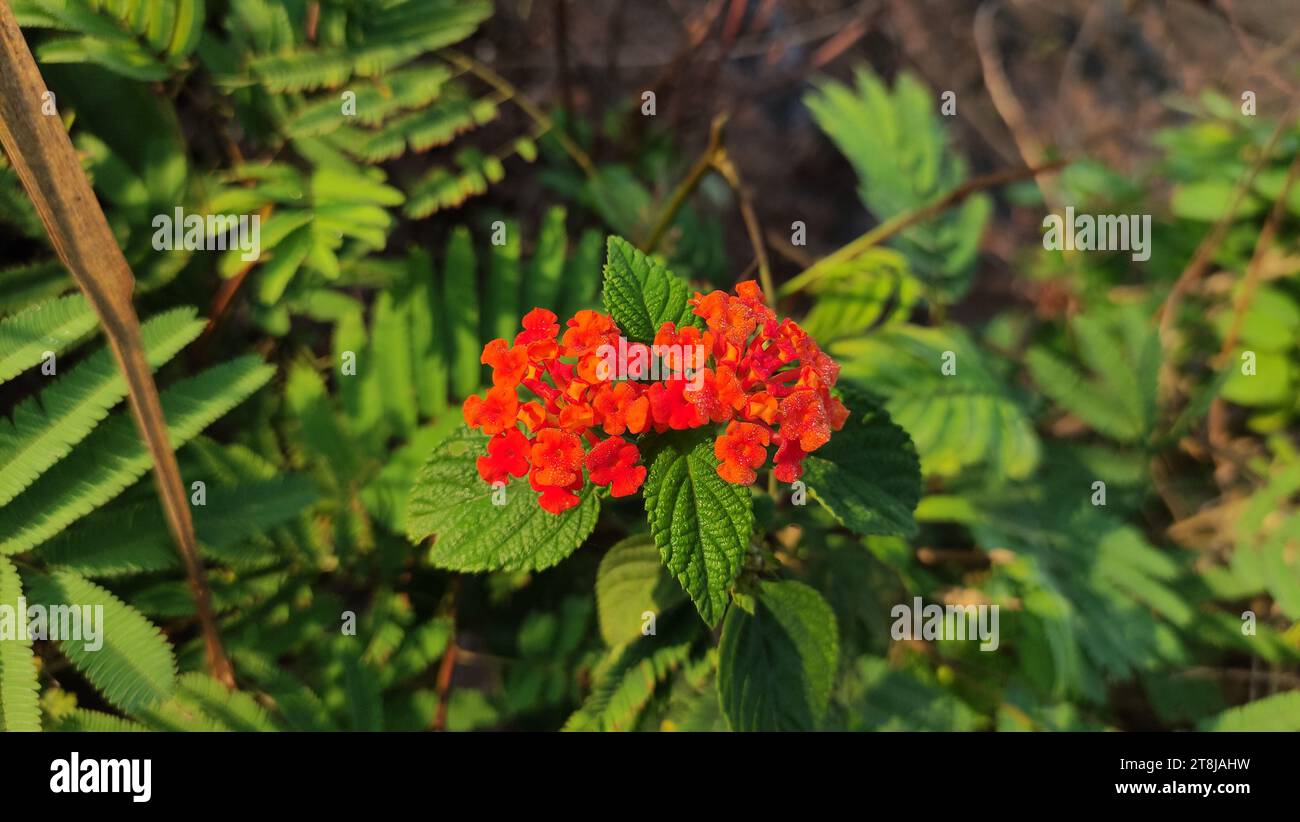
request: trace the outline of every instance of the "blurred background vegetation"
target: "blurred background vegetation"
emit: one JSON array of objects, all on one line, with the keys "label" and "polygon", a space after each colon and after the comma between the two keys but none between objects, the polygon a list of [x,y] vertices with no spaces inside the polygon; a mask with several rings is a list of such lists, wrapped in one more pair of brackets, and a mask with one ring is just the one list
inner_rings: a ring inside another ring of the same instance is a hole
[{"label": "blurred background vegetation", "polygon": [[[708,289],[771,272],[783,304],[915,440],[925,481],[915,537],[856,537],[814,507],[765,510],[775,561],[821,590],[835,611],[841,653],[826,727],[861,730],[1300,729],[1300,460],[1296,440],[1300,371],[1299,36],[1293,2],[914,2],[899,0],[10,0],[138,281],[137,300],[184,474],[209,486],[196,516],[223,634],[242,687],[229,694],[204,676],[194,615],[111,362],[11,169],[0,169],[0,410],[0,595],[31,589],[74,603],[108,597],[122,632],[95,658],[52,643],[0,643],[6,728],[721,729],[713,638],[663,590],[639,591],[666,609],[653,645],[622,632],[616,566],[647,557],[639,502],[610,507],[584,548],[550,571],[459,575],[433,570],[404,536],[406,497],[419,464],[459,420],[459,403],[484,382],[478,351],[535,305],[565,314],[596,303],[606,234],[653,246],[677,273]],[[1001,649],[983,654],[970,642],[891,641],[889,609],[912,599],[1001,606]],[[1151,258],[1044,250],[1041,219],[1068,206],[1080,213],[1152,215]],[[262,215],[262,256],[153,251],[151,219],[174,211]],[[57,383],[32,368],[51,346],[60,353]],[[336,366],[343,351],[358,353],[357,377],[342,378]],[[956,376],[937,370],[944,351],[957,353]],[[355,93],[356,117],[339,116],[345,91]],[[356,614],[356,636],[339,630],[343,612]],[[488,241],[499,219],[508,242]]]}]

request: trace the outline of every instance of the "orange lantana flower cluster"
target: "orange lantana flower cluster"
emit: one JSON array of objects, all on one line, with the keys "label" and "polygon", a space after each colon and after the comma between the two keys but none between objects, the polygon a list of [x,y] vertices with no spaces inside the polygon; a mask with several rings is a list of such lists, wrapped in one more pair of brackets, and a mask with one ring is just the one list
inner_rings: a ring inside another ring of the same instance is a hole
[{"label": "orange lantana flower cluster", "polygon": [[[774,475],[787,483],[801,476],[803,456],[825,444],[849,413],[831,393],[839,368],[793,320],[778,321],[754,282],[739,283],[736,295],[697,293],[690,303],[695,314],[705,319],[707,329],[663,323],[652,346],[624,341],[613,318],[595,311],[582,310],[569,319],[561,336],[557,315],[540,307],[528,312],[512,345],[500,338],[486,344],[480,361],[492,367],[493,385],[485,397],[469,396],[462,409],[467,424],[490,436],[486,454],[477,460],[478,475],[489,484],[527,475],[543,509],[558,514],[579,504],[578,493],[588,479],[619,497],[636,493],[647,476],[638,447],[623,436],[727,423],[715,444],[719,475],[731,483],[751,484],[767,457],[767,446],[776,444]],[[692,374],[690,357],[647,369],[656,351],[670,350],[700,352]],[[620,350],[633,373],[611,374],[610,352]],[[527,389],[534,398],[520,402],[519,387]],[[660,379],[647,380],[653,370]]]},{"label": "orange lantana flower cluster", "polygon": [[719,290],[706,295],[697,294],[690,302],[696,315],[704,318],[711,338],[713,367],[705,369],[703,390],[685,394],[713,423],[728,423],[724,433],[714,442],[719,476],[733,483],[748,484],[756,479],[756,470],[766,462],[768,444],[775,444],[774,473],[779,481],[792,482],[801,477],[803,458],[829,441],[832,430],[841,430],[849,412],[831,392],[840,368],[792,319],[778,320],[754,281],[740,282],[733,297]]}]

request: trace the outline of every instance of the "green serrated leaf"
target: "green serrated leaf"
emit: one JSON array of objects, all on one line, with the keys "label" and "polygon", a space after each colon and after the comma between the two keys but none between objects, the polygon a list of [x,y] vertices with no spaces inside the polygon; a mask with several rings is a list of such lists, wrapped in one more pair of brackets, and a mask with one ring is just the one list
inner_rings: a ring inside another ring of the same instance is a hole
[{"label": "green serrated leaf", "polygon": [[684,598],[684,591],[666,572],[653,539],[648,535],[638,535],[621,541],[613,546],[601,561],[596,578],[596,595],[601,634],[608,646],[613,647],[640,637],[644,613],[651,612],[657,617]]},{"label": "green serrated leaf", "polygon": [[574,552],[594,529],[600,507],[593,486],[584,487],[579,505],[557,516],[542,509],[524,479],[516,480],[505,487],[506,504],[493,505],[493,489],[477,474],[476,459],[486,453],[487,437],[462,427],[448,436],[434,451],[417,476],[407,507],[407,535],[415,543],[436,535],[429,557],[434,566],[456,571],[539,570],[553,566]]},{"label": "green serrated leaf", "polygon": [[724,624],[719,649],[718,687],[721,706],[733,731],[775,730],[815,730],[825,718],[839,660],[838,632],[833,611],[816,590],[796,581],[760,582],[754,613],[733,607]]},{"label": "green serrated leaf", "polygon": [[698,433],[673,437],[653,460],[644,486],[645,502],[652,536],[664,563],[693,601],[705,622],[713,627],[721,619],[728,603],[728,589],[740,570],[754,525],[752,499],[748,488],[727,482],[716,473],[718,462],[706,430],[704,436]]},{"label": "green serrated leaf", "polygon": [[833,434],[829,443],[808,456],[804,463],[804,480],[815,497],[842,524],[863,535],[888,535],[913,536],[918,530],[912,514],[922,493],[919,461],[909,435],[893,422],[882,407],[863,392],[844,385],[843,400],[850,413],[843,429]]},{"label": "green serrated leaf", "polygon": [[610,236],[607,242],[607,257],[604,273],[603,299],[606,309],[629,340],[650,343],[663,322],[673,322],[679,325],[696,324],[697,320],[687,302],[691,295],[688,284],[668,271],[664,266],[650,258],[622,238]]}]

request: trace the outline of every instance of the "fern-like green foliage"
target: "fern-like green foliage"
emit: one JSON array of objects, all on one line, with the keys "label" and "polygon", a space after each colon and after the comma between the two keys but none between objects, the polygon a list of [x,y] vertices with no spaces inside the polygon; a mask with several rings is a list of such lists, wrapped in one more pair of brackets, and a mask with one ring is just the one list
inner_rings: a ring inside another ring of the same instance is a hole
[{"label": "fern-like green foliage", "polygon": [[1214,717],[1208,718],[1197,725],[1199,730],[1236,732],[1250,731],[1289,732],[1300,731],[1300,693],[1292,691],[1274,694],[1226,711]]},{"label": "fern-like green foliage", "polygon": [[1267,478],[1267,482],[1248,499],[1235,524],[1236,550],[1232,553],[1230,571],[1245,591],[1267,591],[1285,615],[1293,619],[1300,617],[1300,563],[1295,547],[1300,535],[1300,464],[1279,465]]},{"label": "fern-like green foliage", "polygon": [[[0,555],[30,550],[55,535],[76,520],[114,497],[150,470],[151,461],[129,415],[121,413],[98,427],[67,455],[0,510]],[[162,390],[162,404],[173,443],[182,444],[267,382],[274,371],[255,357],[247,357],[221,365]]]},{"label": "fern-like green foliage", "polygon": [[536,156],[536,147],[531,139],[520,137],[503,153],[487,154],[473,147],[463,148],[455,154],[453,166],[438,166],[416,181],[411,190],[405,212],[408,217],[418,219],[459,206],[470,198],[484,194],[490,187],[505,178],[505,160],[516,154],[529,161]]},{"label": "fern-like green foliage", "polygon": [[893,249],[875,248],[848,263],[828,271],[827,275],[810,286],[809,291],[815,299],[801,326],[824,346],[840,339],[859,336],[869,329],[905,321],[910,310],[920,296],[921,285],[911,273],[905,257]]},{"label": "fern-like green foliage", "polygon": [[[313,143],[368,164],[393,159],[407,152],[427,152],[495,119],[503,98],[499,91],[474,91],[453,65],[416,62],[468,37],[493,11],[486,0],[403,0],[378,7],[357,3],[323,5],[314,31],[309,31],[299,9],[261,0],[244,0],[233,4],[224,22],[227,38],[206,40],[200,54],[221,85],[231,90],[250,120],[263,122],[268,139],[287,139],[315,162]],[[515,153],[529,159],[536,153],[528,140],[512,146],[506,154],[488,157],[469,147],[458,152],[455,173],[437,167],[413,187],[404,211],[416,219],[455,206],[503,178],[505,157]]]},{"label": "fern-like green foliage", "polygon": [[[41,713],[38,701],[38,686],[36,661],[32,654],[32,643],[28,636],[0,635],[0,731],[38,731],[41,727]],[[16,615],[22,604],[23,586],[17,569],[7,557],[0,557],[0,606]]]},{"label": "fern-like green foliage", "polygon": [[689,641],[670,642],[643,639],[616,647],[594,673],[595,682],[590,693],[580,709],[569,718],[564,727],[566,731],[635,731],[643,711],[661,684],[689,660],[693,643]]},{"label": "fern-like green foliage", "polygon": [[[29,398],[14,409],[11,422],[0,420],[0,507],[4,506],[48,468],[62,458],[95,427],[126,394],[126,385],[109,350],[105,347],[77,365],[37,397]],[[142,325],[141,334],[148,362],[155,367],[169,360],[199,333],[202,327],[191,309],[178,309],[154,318]]]},{"label": "fern-like green foliage", "polygon": [[42,63],[92,63],[134,80],[159,82],[188,67],[188,59],[199,43],[205,18],[205,0],[16,0],[11,4],[21,26],[55,30],[58,34],[39,43],[34,53]]},{"label": "fern-like green foliage", "polygon": [[96,325],[95,315],[80,294],[39,304],[0,320],[0,384],[44,361],[48,352],[58,354],[90,332]]},{"label": "fern-like green foliage", "polygon": [[849,668],[848,674],[839,688],[839,701],[848,707],[837,720],[837,728],[854,731],[979,731],[984,723],[977,712],[960,699],[933,682],[926,681],[909,672],[893,668],[883,659],[865,656],[856,660]]},{"label": "fern-like green foliage", "polygon": [[[384,183],[384,174],[377,170],[364,171],[338,156],[321,154],[316,170],[307,175],[287,165],[241,166],[223,175],[225,187],[211,197],[206,207],[213,213],[228,214],[269,213],[260,234],[261,252],[257,265],[257,298],[266,307],[277,304],[293,284],[297,293],[340,279],[341,257],[347,259],[382,249],[395,222],[384,208],[402,203],[402,193]],[[224,277],[239,276],[251,267],[239,249],[229,249],[222,257],[218,268]]]},{"label": "fern-like green foliage", "polygon": [[1156,420],[1156,382],[1161,359],[1160,343],[1154,329],[1148,322],[1149,313],[1137,305],[1105,315],[1087,314],[1077,316],[1072,325],[1079,358],[1091,373],[1087,375],[1044,347],[1033,348],[1026,354],[1026,364],[1037,383],[1046,395],[1100,433],[1121,443],[1132,444],[1144,442],[1152,434]]},{"label": "fern-like green foliage", "polygon": [[1018,642],[1023,676],[1047,693],[1094,702],[1105,700],[1105,683],[1181,659],[1190,638],[1202,630],[1194,603],[1199,596],[1187,565],[1181,558],[1156,548],[1138,531],[1091,503],[1091,478],[1069,459],[1060,457],[1031,485],[1010,486],[994,493],[972,493],[973,515],[969,524],[978,544],[987,550],[1009,549],[1015,557],[999,569],[1014,587],[1023,606],[1022,620],[1027,629]]},{"label": "fern-like green foliage", "polygon": [[129,712],[149,707],[167,699],[175,688],[176,666],[171,647],[160,631],[143,616],[105,589],[71,572],[61,571],[48,575],[33,575],[28,579],[30,599],[51,607],[70,606],[80,609],[87,605],[102,609],[103,647],[91,648],[77,638],[59,641],[59,649],[111,704]]},{"label": "fern-like green foliage", "polygon": [[[90,648],[87,636],[59,637],[59,650],[107,701],[128,714],[164,704],[174,691],[176,665],[170,643],[142,613],[79,572],[108,576],[129,571],[157,571],[175,568],[174,550],[155,500],[144,514],[102,514],[90,528],[86,516],[124,492],[148,471],[152,463],[128,411],[111,412],[127,393],[109,350],[101,348],[67,367],[61,357],[94,326],[94,318],[79,295],[38,304],[0,321],[5,377],[42,365],[54,364],[48,387],[15,406],[10,419],[0,420],[0,529],[0,603],[15,609],[20,596],[49,608],[103,608],[103,648]],[[165,387],[161,397],[173,442],[179,446],[264,384],[274,371],[253,356],[218,366]],[[0,716],[6,729],[39,730],[42,716],[35,702],[36,679],[31,644],[26,636],[6,636],[0,644]],[[142,338],[149,364],[156,368],[171,359],[202,330],[192,308],[178,308],[151,318],[142,324]],[[120,722],[76,709],[51,714],[52,727],[120,727]],[[207,533],[213,547],[226,543],[218,526]],[[26,554],[21,577],[8,555]],[[47,555],[39,551],[57,536],[63,545]],[[45,351],[60,352],[54,360],[46,359]],[[5,631],[18,630],[7,617]]]},{"label": "fern-like green foliage", "polygon": [[[913,74],[900,74],[891,91],[881,79],[863,68],[855,73],[855,88],[835,81],[824,81],[804,100],[820,127],[835,143],[857,171],[862,201],[880,222],[914,210],[959,186],[966,177],[965,160],[948,149],[946,133],[935,110],[935,97]],[[980,239],[992,208],[989,197],[978,195],[967,199],[959,208],[905,229],[896,244],[907,256],[914,270],[942,301],[954,301],[967,290]]]},{"label": "fern-like green foliage", "polygon": [[1039,460],[1039,442],[1020,400],[998,372],[998,359],[980,349],[960,330],[903,325],[886,329],[874,335],[841,341],[831,346],[831,353],[842,361],[842,376],[882,397],[890,417],[906,430],[916,445],[924,474],[954,477],[977,469],[994,481],[1023,478],[1032,472]]}]

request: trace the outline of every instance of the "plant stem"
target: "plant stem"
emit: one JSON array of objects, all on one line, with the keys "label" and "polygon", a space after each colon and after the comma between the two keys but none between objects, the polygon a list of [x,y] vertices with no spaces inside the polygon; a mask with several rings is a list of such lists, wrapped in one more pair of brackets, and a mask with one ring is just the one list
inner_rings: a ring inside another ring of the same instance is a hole
[{"label": "plant stem", "polygon": [[872,248],[885,242],[909,227],[938,215],[962,202],[970,196],[984,190],[1057,170],[1071,162],[1068,158],[1054,161],[1041,166],[1007,169],[970,180],[947,193],[912,211],[895,215],[826,257],[782,285],[778,292],[780,296],[789,296],[806,288],[824,277],[831,268],[855,258]]},{"label": "plant stem", "polygon": [[1235,348],[1244,320],[1245,314],[1253,300],[1261,275],[1264,254],[1271,247],[1279,225],[1286,214],[1290,193],[1300,172],[1300,155],[1297,155],[1289,167],[1282,190],[1275,202],[1258,237],[1240,290],[1234,302],[1234,311],[1231,323],[1220,348],[1217,365],[1221,367]]},{"label": "plant stem", "polygon": [[482,81],[495,88],[513,102],[530,118],[537,124],[542,133],[552,132],[561,147],[583,171],[589,179],[596,179],[597,171],[593,160],[566,133],[556,128],[553,120],[511,83],[502,76],[487,66],[470,57],[455,50],[448,49],[441,52],[442,56],[458,67],[468,71],[479,77]]},{"label": "plant stem", "polygon": [[41,114],[38,105],[47,89],[8,3],[0,1],[0,140],[23,186],[33,202],[55,250],[98,316],[128,389],[128,400],[138,429],[153,462],[157,485],[168,527],[180,553],[204,639],[208,667],[212,676],[229,688],[234,688],[233,668],[223,648],[211,608],[210,593],[199,556],[191,512],[156,387],[144,353],[139,321],[132,300],[135,279],[92,189],[60,118]]},{"label": "plant stem", "polygon": [[1257,175],[1270,158],[1274,147],[1286,127],[1293,122],[1300,98],[1292,99],[1285,115],[1278,122],[1255,162],[1245,175],[1239,179],[1227,209],[1196,249],[1191,260],[1174,284],[1158,312],[1161,345],[1167,348],[1170,343],[1170,334],[1182,299],[1203,275],[1232,222],[1241,201]]},{"label": "plant stem", "polygon": [[737,196],[742,217],[757,263],[760,282],[768,303],[775,307],[777,299],[777,293],[772,279],[770,261],[767,253],[760,226],[749,191],[743,183],[738,170],[723,147],[715,153],[713,168],[726,180]]},{"label": "plant stem", "polygon": [[640,247],[644,253],[649,254],[655,250],[685,202],[711,168],[722,146],[723,131],[727,118],[726,114],[719,114],[712,122],[708,144],[687,175],[675,189],[664,209],[657,219],[650,234]]}]

